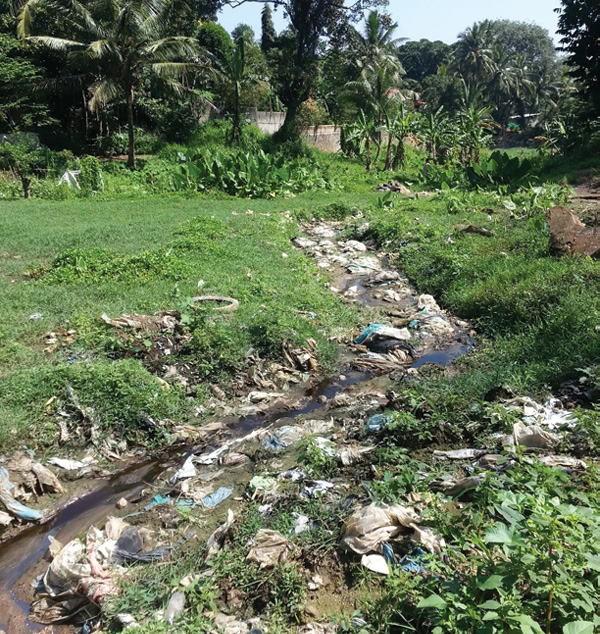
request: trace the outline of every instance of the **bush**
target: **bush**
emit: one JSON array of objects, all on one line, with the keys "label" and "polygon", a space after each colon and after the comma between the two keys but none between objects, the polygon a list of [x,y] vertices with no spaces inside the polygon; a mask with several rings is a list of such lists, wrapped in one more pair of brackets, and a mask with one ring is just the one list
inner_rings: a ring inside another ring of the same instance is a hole
[{"label": "bush", "polygon": [[175,180],[176,187],[181,190],[192,190],[203,191],[207,189],[217,189],[233,195],[255,198],[265,197],[283,193],[294,193],[314,189],[321,189],[332,186],[322,175],[316,162],[300,159],[286,161],[283,155],[266,154],[262,150],[256,153],[241,151],[230,153],[220,150],[207,150],[190,155],[181,155],[181,173],[176,175]]},{"label": "bush", "polygon": [[80,168],[81,172],[79,178],[79,183],[84,191],[99,191],[103,186],[100,164],[97,158],[92,156],[85,156],[80,159]]},{"label": "bush", "polygon": [[[96,149],[99,154],[107,156],[124,155],[128,154],[128,135],[125,131],[120,133],[112,133],[111,135],[103,137],[97,137],[96,142]],[[134,136],[137,154],[152,154],[157,152],[161,146],[161,142],[156,135],[148,133],[141,129],[135,129]]]}]

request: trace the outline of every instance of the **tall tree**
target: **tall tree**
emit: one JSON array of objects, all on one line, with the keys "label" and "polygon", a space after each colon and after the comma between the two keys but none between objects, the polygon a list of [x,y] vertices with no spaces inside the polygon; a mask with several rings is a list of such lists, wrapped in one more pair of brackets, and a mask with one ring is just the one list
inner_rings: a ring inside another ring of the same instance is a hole
[{"label": "tall tree", "polygon": [[35,131],[52,122],[46,102],[39,98],[43,95],[34,89],[43,77],[43,69],[34,63],[26,44],[18,40],[14,36],[0,33],[0,131],[5,132],[20,130]]},{"label": "tall tree", "polygon": [[[280,68],[278,72],[279,78],[285,75],[285,79],[281,84],[280,96],[287,109],[284,124],[277,134],[279,140],[295,139],[299,134],[299,123],[298,119],[301,105],[309,98],[316,78],[319,58],[319,45],[323,37],[336,38],[346,28],[349,22],[359,20],[362,16],[365,8],[385,3],[385,0],[355,0],[347,5],[339,0],[269,0],[272,5],[283,7],[290,24],[289,33],[286,37],[285,53],[279,55]],[[267,0],[229,0],[234,7],[248,2],[260,2],[264,4]]]},{"label": "tall tree", "polygon": [[265,55],[276,45],[277,35],[273,21],[271,6],[268,3],[264,5],[261,16],[261,49]]},{"label": "tall tree", "polygon": [[389,16],[381,14],[376,11],[371,11],[365,20],[364,34],[361,38],[358,58],[362,67],[386,66],[401,71],[402,66],[398,57],[398,45],[405,38],[394,38],[394,33],[398,25],[392,22]]},{"label": "tall tree", "polygon": [[454,50],[454,65],[463,77],[468,81],[475,81],[483,83],[488,81],[494,70],[493,50],[494,44],[494,35],[491,22],[486,20],[470,27],[460,34]]},{"label": "tall tree", "polygon": [[596,0],[561,0],[563,6],[555,10],[559,13],[559,24],[558,33],[562,36],[561,41],[562,50],[567,53],[567,62],[574,77],[582,81],[588,93],[597,116],[600,115],[600,3]]},{"label": "tall tree", "polygon": [[[52,49],[69,51],[72,64],[92,70],[96,78],[89,87],[92,97],[89,103],[91,110],[99,109],[118,97],[124,97],[127,103],[128,145],[128,166],[135,168],[134,111],[136,92],[143,82],[143,72],[155,74],[164,80],[171,89],[183,92],[182,80],[190,66],[188,59],[197,58],[200,51],[195,38],[164,36],[166,26],[165,13],[168,7],[168,0],[94,0],[85,5],[77,0],[27,0],[21,9],[18,28],[19,35]],[[35,11],[38,6],[47,6],[58,14],[69,15],[70,33],[62,37],[55,35],[30,36]]]},{"label": "tall tree", "polygon": [[254,42],[255,38],[255,34],[254,31],[250,25],[242,23],[240,23],[232,30],[231,37],[234,43],[238,44],[240,40],[244,39],[247,42]]},{"label": "tall tree", "polygon": [[447,44],[441,41],[432,41],[425,39],[407,42],[398,48],[398,56],[406,72],[406,78],[415,80],[421,82],[428,76],[435,75],[442,64],[448,63],[451,52],[451,47]]}]

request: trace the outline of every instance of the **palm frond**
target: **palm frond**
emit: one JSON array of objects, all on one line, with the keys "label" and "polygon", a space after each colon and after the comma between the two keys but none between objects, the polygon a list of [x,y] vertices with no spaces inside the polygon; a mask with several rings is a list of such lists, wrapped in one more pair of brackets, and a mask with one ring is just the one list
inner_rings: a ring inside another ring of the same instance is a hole
[{"label": "palm frond", "polygon": [[83,43],[71,40],[49,36],[29,36],[27,40],[35,43],[39,43],[53,50],[65,51],[74,48],[80,48],[86,46]]},{"label": "palm frond", "polygon": [[89,89],[92,94],[92,98],[89,103],[90,110],[93,112],[97,112],[103,108],[119,94],[119,86],[110,80],[106,79],[102,79],[91,85]]},{"label": "palm frond", "polygon": [[104,39],[100,39],[92,42],[87,45],[86,52],[91,59],[100,59],[110,57],[117,58],[120,62],[122,59],[122,54],[112,41]]},{"label": "palm frond", "polygon": [[22,6],[19,13],[17,28],[18,37],[24,38],[30,35],[31,31],[33,17],[33,13],[36,7],[44,2],[44,0],[27,0]]}]

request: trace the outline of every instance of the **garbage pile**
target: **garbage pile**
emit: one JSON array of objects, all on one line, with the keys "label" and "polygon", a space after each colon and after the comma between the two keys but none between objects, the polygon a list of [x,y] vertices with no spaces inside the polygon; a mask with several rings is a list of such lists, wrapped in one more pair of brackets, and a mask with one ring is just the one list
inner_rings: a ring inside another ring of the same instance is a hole
[{"label": "garbage pile", "polygon": [[76,623],[86,623],[100,615],[102,601],[118,593],[118,581],[128,577],[129,569],[123,564],[150,564],[164,560],[182,541],[173,546],[161,544],[161,536],[150,530],[129,525],[123,518],[110,517],[102,531],[92,526],[83,538],[77,538],[63,545],[51,536],[49,550],[52,560],[46,571],[39,580],[34,601],[31,607],[31,617],[39,623],[48,624],[65,622]]},{"label": "garbage pile", "polygon": [[416,293],[399,273],[389,267],[384,255],[371,252],[368,244],[354,239],[347,240],[341,239],[342,224],[337,223],[317,223],[305,228],[309,237],[298,237],[293,239],[294,246],[303,250],[316,260],[318,267],[330,273],[336,282],[329,287],[347,301],[364,303],[386,313],[390,318],[389,323],[371,323],[354,340],[358,354],[354,362],[355,368],[377,374],[389,373],[405,368],[413,363],[419,355],[428,350],[447,347],[455,343],[467,344],[470,336],[469,326],[466,322],[455,319],[443,311],[431,295]]}]

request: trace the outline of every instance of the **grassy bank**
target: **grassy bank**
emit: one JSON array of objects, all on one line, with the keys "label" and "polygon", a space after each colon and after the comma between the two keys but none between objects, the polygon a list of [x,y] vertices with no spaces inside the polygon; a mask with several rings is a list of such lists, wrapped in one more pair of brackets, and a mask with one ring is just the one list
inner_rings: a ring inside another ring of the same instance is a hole
[{"label": "grassy bank", "polygon": [[[185,421],[194,402],[201,402],[208,392],[208,382],[226,382],[245,365],[249,350],[262,358],[280,358],[283,342],[299,346],[311,337],[317,341],[321,363],[326,367],[334,362],[335,348],[326,338],[334,331],[347,329],[356,323],[356,314],[325,289],[325,281],[312,263],[296,252],[289,241],[298,231],[288,210],[309,209],[328,203],[327,195],[304,195],[289,201],[190,201],[153,198],[147,201],[20,202],[3,203],[0,220],[2,269],[0,332],[1,411],[0,448],[8,447],[17,438],[28,444],[52,445],[57,439],[56,411],[69,402],[68,387],[72,388],[83,406],[92,408],[103,432],[117,427],[124,436],[140,441],[151,434],[142,421],[149,419]],[[150,314],[160,310],[182,310],[185,341],[174,361],[193,364],[196,395],[190,400],[178,386],[166,391],[144,364],[149,340],[124,340],[115,329],[101,321],[102,312],[114,318],[124,313]],[[207,310],[189,311],[190,298],[199,295],[227,295],[240,301],[239,309],[228,317]],[[48,333],[55,333],[58,343],[48,346]],[[51,397],[59,398],[52,406],[44,407]],[[351,199],[341,194],[339,201]]]},{"label": "grassy bank", "polygon": [[[549,253],[547,227],[541,211],[527,218],[509,211],[485,194],[475,194],[458,213],[448,213],[448,200],[441,197],[431,200],[395,200],[389,209],[373,208],[369,213],[369,229],[362,235],[375,240],[390,253],[393,260],[422,292],[433,294],[445,308],[472,321],[483,337],[477,349],[459,365],[459,372],[437,375],[430,381],[415,384],[418,402],[425,400],[441,424],[451,414],[457,416],[457,430],[480,410],[470,407],[503,385],[518,393],[542,396],[558,389],[565,381],[582,377],[584,369],[598,383],[597,369],[600,358],[600,270],[597,263],[589,258],[556,256]],[[471,227],[482,227],[491,235],[473,234]]]}]

